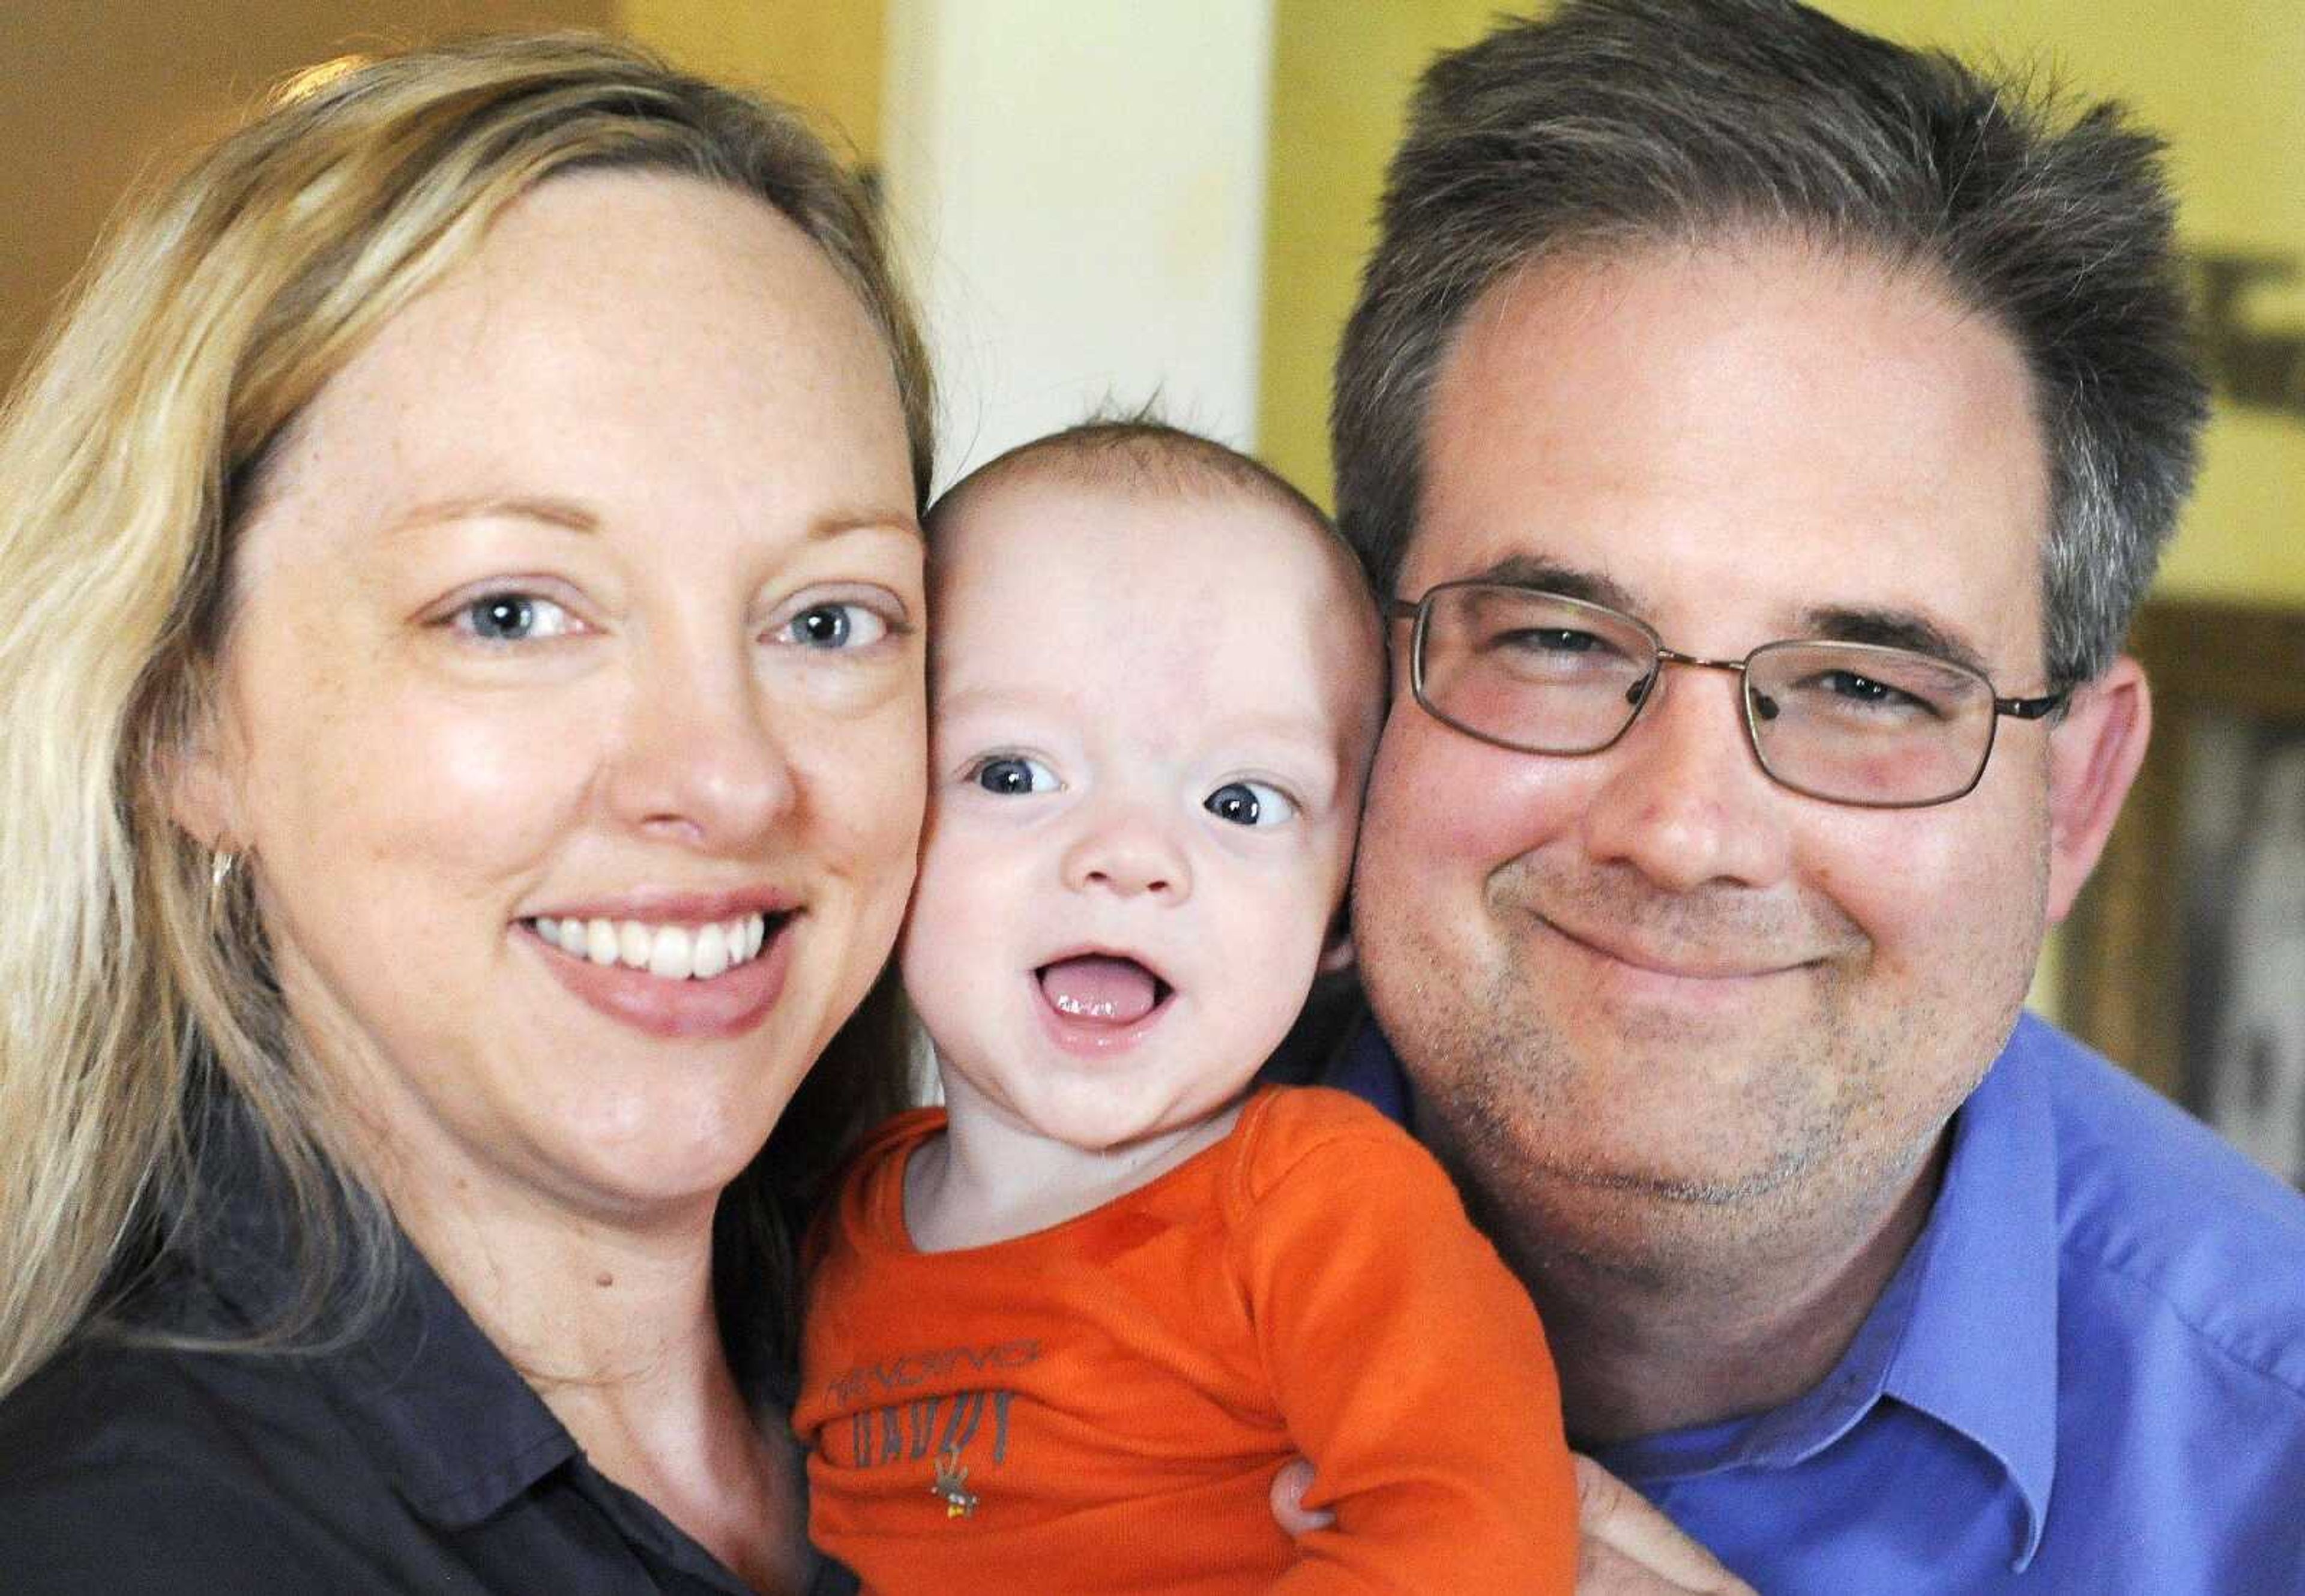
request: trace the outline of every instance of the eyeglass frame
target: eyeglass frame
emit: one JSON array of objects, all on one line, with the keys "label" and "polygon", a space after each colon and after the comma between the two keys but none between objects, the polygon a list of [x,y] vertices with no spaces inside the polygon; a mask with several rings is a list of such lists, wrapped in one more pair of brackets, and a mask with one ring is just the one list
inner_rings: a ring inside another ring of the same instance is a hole
[{"label": "eyeglass frame", "polygon": [[[1665,665],[1733,673],[1739,679],[1739,696],[1748,746],[1763,774],[1773,784],[1817,802],[1871,810],[1909,810],[1937,807],[1966,797],[1981,783],[1996,744],[1999,721],[2004,717],[2033,722],[2046,718],[2067,706],[2076,688],[2070,685],[2037,697],[2002,696],[1986,674],[1967,664],[1918,649],[1824,638],[1772,639],[1735,659],[1705,658],[1671,649],[1646,621],[1609,606],[1533,586],[1466,577],[1436,583],[1415,599],[1396,596],[1383,602],[1382,612],[1386,621],[1414,620],[1410,653],[1412,694],[1420,708],[1450,730],[1492,746],[1537,757],[1583,758],[1606,751],[1627,735],[1659,693]],[[1926,800],[1875,801],[1830,796],[1787,779],[1773,768],[1762,745],[1748,671],[1754,659],[1779,649],[1821,646],[1923,659],[1974,679],[1984,685],[1993,709],[1984,749],[1969,782],[1956,792]],[[1424,676],[1426,632],[1433,599],[1446,592],[1474,589],[1527,594],[1622,622],[1647,640],[1657,662],[1636,684],[1638,694],[1622,725],[1609,739],[1587,748],[1567,751],[1530,748],[1467,726],[1442,711],[1426,695]]]}]

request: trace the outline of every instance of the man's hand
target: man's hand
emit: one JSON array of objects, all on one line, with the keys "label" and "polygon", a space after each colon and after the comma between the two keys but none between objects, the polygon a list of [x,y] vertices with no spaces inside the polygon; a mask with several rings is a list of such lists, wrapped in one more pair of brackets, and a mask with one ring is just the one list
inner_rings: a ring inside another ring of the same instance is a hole
[{"label": "man's hand", "polygon": [[[1574,1458],[1579,1510],[1580,1543],[1578,1596],[1756,1596],[1750,1586],[1740,1581],[1644,1498],[1581,1454]],[[1275,1476],[1269,1495],[1279,1527],[1293,1538],[1334,1524],[1333,1514],[1307,1511],[1302,1504],[1314,1480],[1314,1465],[1302,1458],[1286,1464]]]},{"label": "man's hand", "polygon": [[1573,1458],[1578,1490],[1580,1538],[1578,1596],[1756,1596],[1752,1588],[1725,1569],[1710,1553],[1680,1531],[1663,1514],[1589,1458],[1578,1454]]}]

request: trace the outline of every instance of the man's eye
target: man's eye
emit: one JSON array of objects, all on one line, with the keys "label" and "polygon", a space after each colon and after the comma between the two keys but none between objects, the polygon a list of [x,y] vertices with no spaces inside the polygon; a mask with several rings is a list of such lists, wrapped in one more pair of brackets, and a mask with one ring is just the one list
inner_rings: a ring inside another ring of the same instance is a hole
[{"label": "man's eye", "polygon": [[1041,762],[1022,756],[1000,755],[981,760],[968,772],[968,779],[982,790],[999,795],[1022,795],[1056,791],[1059,785],[1052,771]]},{"label": "man's eye", "polygon": [[865,605],[846,602],[819,604],[801,612],[780,630],[787,640],[810,649],[834,650],[858,649],[878,642],[891,630],[887,620]]},{"label": "man's eye", "polygon": [[487,595],[469,601],[459,608],[453,619],[457,627],[481,641],[495,642],[515,642],[564,635],[575,629],[574,618],[560,604],[532,594],[507,592]]},{"label": "man's eye", "polygon": [[1590,632],[1565,628],[1527,628],[1506,634],[1504,641],[1511,646],[1552,653],[1580,654],[1595,651],[1603,646],[1600,640]]},{"label": "man's eye", "polygon": [[1293,801],[1275,787],[1262,782],[1240,781],[1226,784],[1209,795],[1203,804],[1208,811],[1230,823],[1251,828],[1277,826],[1294,817],[1297,811]]},{"label": "man's eye", "polygon": [[1848,670],[1834,670],[1824,673],[1816,681],[1820,692],[1847,705],[1891,710],[1907,710],[1936,713],[1936,707],[1924,699],[1869,676]]}]

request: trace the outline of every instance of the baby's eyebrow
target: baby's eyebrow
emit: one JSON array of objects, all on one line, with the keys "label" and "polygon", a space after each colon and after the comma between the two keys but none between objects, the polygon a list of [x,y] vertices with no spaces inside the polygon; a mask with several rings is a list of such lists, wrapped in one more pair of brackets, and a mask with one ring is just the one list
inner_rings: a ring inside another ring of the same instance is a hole
[{"label": "baby's eyebrow", "polygon": [[[995,710],[1062,714],[1072,707],[1065,694],[1053,690],[1008,684],[992,686],[965,683],[948,687],[943,681],[934,681],[932,686],[931,708],[933,717],[946,718]],[[932,675],[942,674],[948,682],[949,674],[932,672]]]}]

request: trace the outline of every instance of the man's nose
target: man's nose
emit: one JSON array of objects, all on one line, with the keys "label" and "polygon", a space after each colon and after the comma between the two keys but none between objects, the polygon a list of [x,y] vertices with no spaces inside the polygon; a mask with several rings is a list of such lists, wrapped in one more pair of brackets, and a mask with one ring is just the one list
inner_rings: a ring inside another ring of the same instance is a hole
[{"label": "man's nose", "polygon": [[1187,900],[1191,890],[1189,865],[1175,834],[1142,803],[1110,802],[1095,806],[1079,834],[1067,849],[1061,863],[1065,883],[1075,891],[1105,891],[1125,898],[1146,896],[1170,904]]},{"label": "man's nose", "polygon": [[1630,864],[1664,890],[1685,891],[1718,881],[1756,887],[1781,876],[1790,858],[1786,808],[1792,796],[1773,783],[1756,761],[1744,720],[1742,676],[1732,670],[1663,665],[1639,717],[1618,744],[1596,757],[1608,772],[1584,819],[1586,848],[1596,860]]}]

